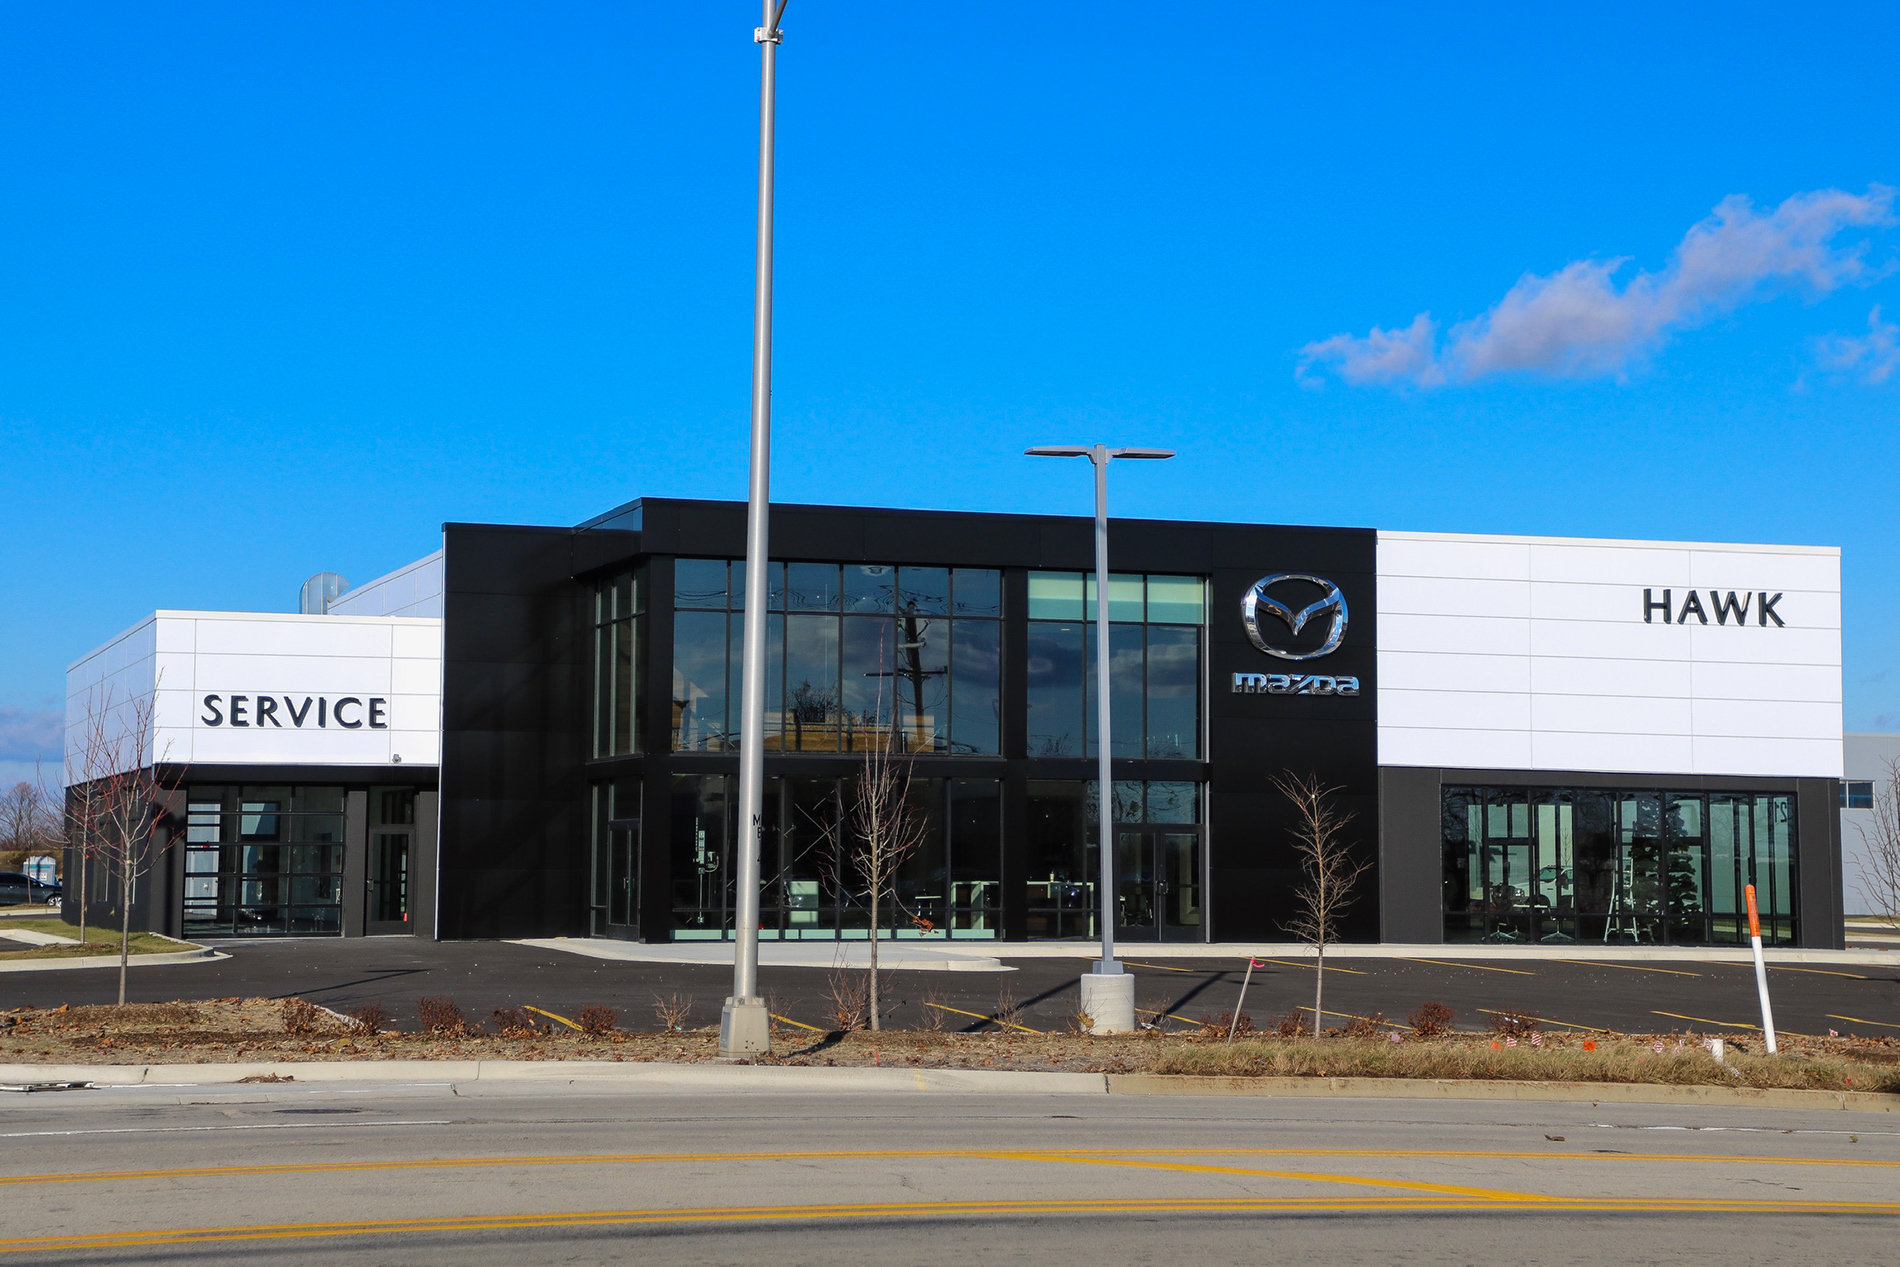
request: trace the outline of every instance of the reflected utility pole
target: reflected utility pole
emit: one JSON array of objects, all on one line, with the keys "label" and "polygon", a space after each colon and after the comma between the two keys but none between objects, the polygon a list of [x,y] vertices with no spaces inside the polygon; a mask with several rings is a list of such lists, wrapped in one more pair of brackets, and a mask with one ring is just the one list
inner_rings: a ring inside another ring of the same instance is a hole
[{"label": "reflected utility pole", "polygon": [[734,986],[722,1010],[719,1049],[721,1057],[742,1057],[770,1051],[770,1018],[758,988],[758,949],[760,914],[760,860],[763,832],[763,770],[765,713],[770,426],[775,69],[785,0],[763,0],[763,25],[754,30],[762,55],[755,297],[755,319],[748,493],[746,586],[743,635],[739,834],[736,844]]}]

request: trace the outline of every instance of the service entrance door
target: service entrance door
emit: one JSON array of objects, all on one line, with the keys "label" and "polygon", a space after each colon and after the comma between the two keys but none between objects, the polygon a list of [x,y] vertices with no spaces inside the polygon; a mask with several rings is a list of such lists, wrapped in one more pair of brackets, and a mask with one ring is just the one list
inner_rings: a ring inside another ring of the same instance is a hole
[{"label": "service entrance door", "polygon": [[1204,941],[1201,833],[1196,828],[1147,826],[1117,829],[1117,938],[1132,941]]},{"label": "service entrance door", "polygon": [[410,867],[413,850],[413,829],[375,828],[371,832],[365,933],[372,935],[409,933],[413,931],[410,924]]}]

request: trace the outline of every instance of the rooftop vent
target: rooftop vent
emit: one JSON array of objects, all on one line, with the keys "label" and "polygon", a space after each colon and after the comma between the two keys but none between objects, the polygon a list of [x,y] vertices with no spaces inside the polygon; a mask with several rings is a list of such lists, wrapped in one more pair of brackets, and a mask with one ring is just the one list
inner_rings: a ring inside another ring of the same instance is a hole
[{"label": "rooftop vent", "polygon": [[327,614],[331,605],[345,590],[347,583],[343,577],[335,572],[318,572],[304,582],[301,590],[300,613],[308,615]]}]

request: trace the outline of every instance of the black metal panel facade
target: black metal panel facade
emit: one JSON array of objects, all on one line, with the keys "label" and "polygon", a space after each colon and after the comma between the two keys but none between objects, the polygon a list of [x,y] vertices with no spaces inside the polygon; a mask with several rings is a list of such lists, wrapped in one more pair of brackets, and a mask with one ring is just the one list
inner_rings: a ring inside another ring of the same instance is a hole
[{"label": "black metal panel facade", "polygon": [[587,681],[583,588],[573,581],[573,533],[570,529],[445,524],[443,721],[436,927],[441,938],[495,938],[583,932],[587,873]]}]

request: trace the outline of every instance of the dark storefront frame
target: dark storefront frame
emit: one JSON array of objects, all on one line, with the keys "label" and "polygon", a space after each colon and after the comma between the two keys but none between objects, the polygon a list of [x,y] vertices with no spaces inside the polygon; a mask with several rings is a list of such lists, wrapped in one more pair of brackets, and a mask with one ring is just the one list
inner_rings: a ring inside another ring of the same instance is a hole
[{"label": "dark storefront frame", "polygon": [[[573,529],[445,525],[445,626],[441,936],[450,937],[577,935],[594,929],[600,886],[593,786],[608,782],[640,787],[639,840],[629,891],[639,917],[611,933],[665,941],[675,927],[673,848],[677,779],[737,774],[732,752],[675,751],[672,699],[674,560],[741,558],[745,537],[743,504],[656,500],[632,503]],[[1111,525],[1111,562],[1117,575],[1201,576],[1208,583],[1198,760],[1116,756],[1116,781],[1193,783],[1203,788],[1203,934],[1218,940],[1284,939],[1299,871],[1288,842],[1291,814],[1271,780],[1284,770],[1318,775],[1354,820],[1354,848],[1379,865],[1343,921],[1346,940],[1438,941],[1443,935],[1439,789],[1446,777],[1477,783],[1604,786],[1604,776],[1382,769],[1377,765],[1376,534],[1369,530],[1126,520]],[[781,506],[773,508],[775,560],[994,570],[1002,579],[1000,753],[957,753],[953,742],[914,755],[919,779],[994,779],[1001,788],[1002,840],[999,929],[1005,940],[1030,937],[1029,782],[1093,780],[1094,764],[1082,755],[1032,757],[1027,750],[1028,579],[1032,573],[1087,573],[1094,559],[1089,519]],[[1343,643],[1323,663],[1327,674],[1358,679],[1357,696],[1230,692],[1231,675],[1283,669],[1251,646],[1237,616],[1241,596],[1264,574],[1294,571],[1327,577],[1350,599],[1352,615]],[[596,582],[642,568],[642,628],[630,641],[643,699],[632,753],[596,757],[593,678]],[[1775,783],[1798,797],[1803,865],[1796,927],[1807,942],[1826,944],[1831,883],[1815,883],[1837,867],[1838,833],[1812,817],[1819,779]],[[773,752],[765,760],[769,779],[846,779],[857,769],[851,753]],[[1672,787],[1753,786],[1761,781],[1658,778]],[[1647,776],[1613,777],[1616,787],[1658,787]]]}]

